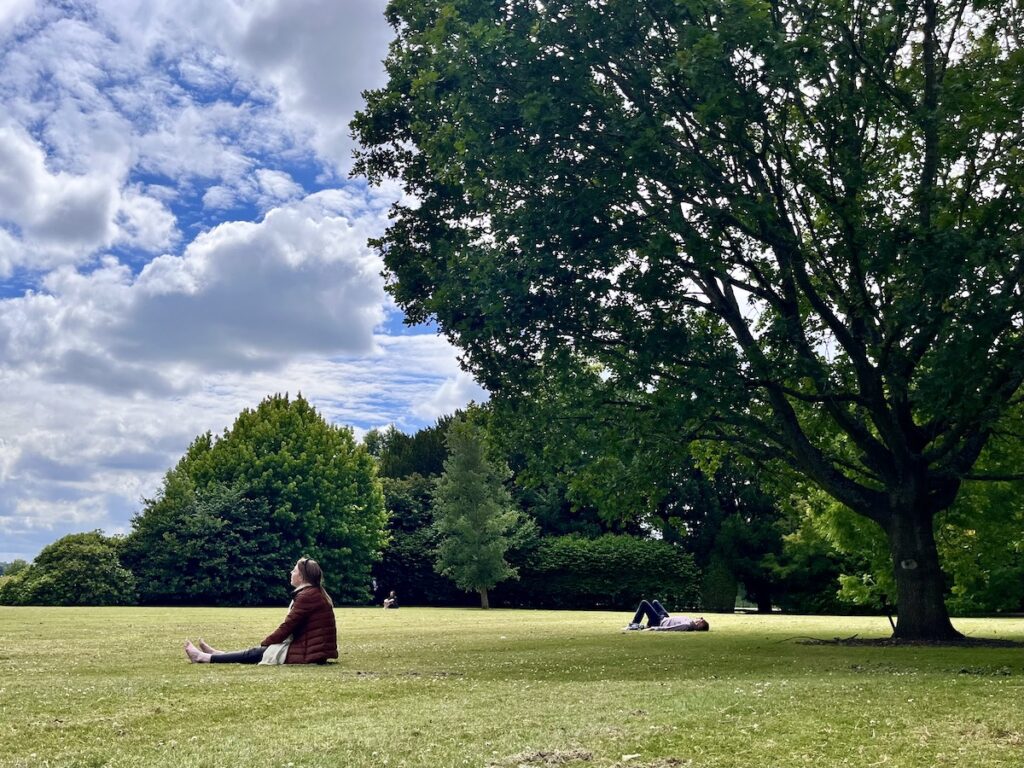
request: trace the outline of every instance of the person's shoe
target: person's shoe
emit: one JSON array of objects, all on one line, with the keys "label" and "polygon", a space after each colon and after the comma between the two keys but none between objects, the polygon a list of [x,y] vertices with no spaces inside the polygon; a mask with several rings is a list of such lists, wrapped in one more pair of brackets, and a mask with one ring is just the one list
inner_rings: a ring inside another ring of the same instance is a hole
[{"label": "person's shoe", "polygon": [[623,631],[634,631],[643,629],[642,625],[638,623],[631,623],[625,627]]}]

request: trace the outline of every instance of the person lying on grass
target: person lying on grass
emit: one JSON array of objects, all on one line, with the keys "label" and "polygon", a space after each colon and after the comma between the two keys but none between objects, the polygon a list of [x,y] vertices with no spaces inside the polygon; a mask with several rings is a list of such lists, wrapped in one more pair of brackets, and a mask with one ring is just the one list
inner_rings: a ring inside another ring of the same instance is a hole
[{"label": "person lying on grass", "polygon": [[198,649],[188,640],[185,644],[185,653],[192,663],[298,664],[321,663],[338,658],[336,624],[332,600],[322,585],[322,570],[315,560],[304,557],[299,559],[291,572],[291,584],[294,588],[293,599],[284,622],[256,647],[236,652],[222,652],[208,645],[200,637]]},{"label": "person lying on grass", "polygon": [[671,616],[656,599],[649,602],[645,600],[641,601],[630,624],[626,626],[623,630],[641,630],[646,628],[640,623],[644,616],[648,619],[646,630],[676,631],[709,631],[709,623],[702,617],[695,619],[683,616]]}]

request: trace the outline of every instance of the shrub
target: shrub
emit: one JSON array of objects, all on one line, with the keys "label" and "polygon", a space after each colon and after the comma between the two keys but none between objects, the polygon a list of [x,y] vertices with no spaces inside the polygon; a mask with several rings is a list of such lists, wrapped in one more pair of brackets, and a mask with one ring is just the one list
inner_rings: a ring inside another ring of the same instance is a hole
[{"label": "shrub", "polygon": [[663,541],[620,535],[607,534],[598,538],[585,538],[573,535],[543,538],[533,552],[526,554],[519,564],[521,581],[501,585],[495,591],[496,599],[508,604],[529,607],[585,609],[589,608],[632,609],[641,598],[657,598],[674,610],[696,607],[699,603],[700,572],[690,555]]},{"label": "shrub", "polygon": [[0,603],[10,605],[100,606],[134,604],[136,600],[135,578],[120,562],[121,539],[107,537],[98,531],[68,535],[45,547],[30,566],[6,580],[0,587]]}]

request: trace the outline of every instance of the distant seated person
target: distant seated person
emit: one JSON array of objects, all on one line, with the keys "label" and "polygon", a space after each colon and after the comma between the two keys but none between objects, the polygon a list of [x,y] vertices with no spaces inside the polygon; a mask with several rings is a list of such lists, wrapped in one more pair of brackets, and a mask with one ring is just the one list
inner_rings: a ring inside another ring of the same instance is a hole
[{"label": "distant seated person", "polygon": [[[683,616],[671,616],[658,600],[642,600],[630,624],[623,629],[628,630],[691,631],[709,631],[709,624],[702,616],[695,619]],[[647,627],[642,626],[641,621],[645,616],[647,620]]]},{"label": "distant seated person", "polygon": [[396,593],[393,589],[383,603],[383,609],[396,609],[399,607]]}]

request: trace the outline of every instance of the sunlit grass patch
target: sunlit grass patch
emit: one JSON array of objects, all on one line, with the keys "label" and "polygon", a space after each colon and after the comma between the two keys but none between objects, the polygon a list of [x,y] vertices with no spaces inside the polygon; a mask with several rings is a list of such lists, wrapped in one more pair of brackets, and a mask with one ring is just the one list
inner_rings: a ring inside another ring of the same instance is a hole
[{"label": "sunlit grass patch", "polygon": [[[259,639],[282,618],[283,609],[38,609],[0,608],[0,766],[596,766],[840,766],[1024,765],[1024,651],[1018,648],[890,648],[800,645],[799,637],[885,637],[889,626],[884,618],[712,616],[710,633],[623,633],[628,615],[608,613],[447,609],[339,609],[341,659],[328,667],[261,667],[189,665],[180,647],[185,638],[201,636],[221,648],[242,648]],[[956,626],[970,635],[1024,640],[1024,619],[960,620]]]}]

